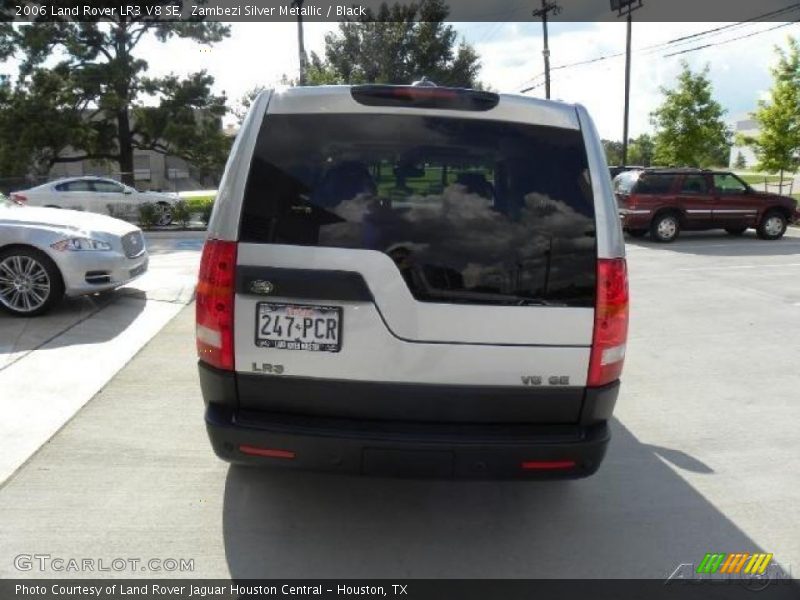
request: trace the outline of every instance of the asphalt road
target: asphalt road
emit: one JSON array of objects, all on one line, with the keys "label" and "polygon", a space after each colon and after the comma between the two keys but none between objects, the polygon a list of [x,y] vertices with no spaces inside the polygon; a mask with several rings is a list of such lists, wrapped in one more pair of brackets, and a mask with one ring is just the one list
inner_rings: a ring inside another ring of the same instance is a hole
[{"label": "asphalt road", "polygon": [[794,462],[800,451],[797,353],[800,325],[800,235],[775,243],[711,233],[688,235],[669,247],[638,241],[628,246],[633,304],[628,356],[609,455],[597,475],[585,481],[545,483],[439,482],[346,478],[230,467],[214,458],[206,439],[195,367],[191,306],[180,313],[118,375],[0,489],[0,577],[58,575],[85,577],[91,573],[18,572],[12,558],[22,553],[43,553],[56,557],[193,559],[194,572],[125,571],[125,576],[264,577],[665,577],[681,563],[697,563],[706,552],[770,552],[785,569],[800,569],[800,471]]}]

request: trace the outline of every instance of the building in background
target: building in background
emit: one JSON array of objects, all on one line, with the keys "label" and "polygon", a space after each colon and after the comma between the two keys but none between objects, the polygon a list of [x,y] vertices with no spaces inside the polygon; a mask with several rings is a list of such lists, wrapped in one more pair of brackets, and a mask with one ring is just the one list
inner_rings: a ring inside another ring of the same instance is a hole
[{"label": "building in background", "polygon": [[[134,187],[141,190],[162,191],[175,192],[208,188],[216,184],[199,174],[191,165],[181,158],[152,151],[140,151],[134,150]],[[74,162],[63,162],[54,164],[47,176],[47,180],[88,175],[102,176],[120,180],[121,176],[118,163],[109,161],[96,161],[85,160]]]},{"label": "building in background", "polygon": [[737,168],[737,164],[739,155],[743,157],[746,168],[750,169],[755,168],[758,161],[754,148],[748,145],[737,145],[737,140],[739,136],[752,137],[757,137],[760,133],[760,129],[758,123],[752,119],[736,121],[734,135],[734,143],[731,148],[729,163],[729,168]]}]

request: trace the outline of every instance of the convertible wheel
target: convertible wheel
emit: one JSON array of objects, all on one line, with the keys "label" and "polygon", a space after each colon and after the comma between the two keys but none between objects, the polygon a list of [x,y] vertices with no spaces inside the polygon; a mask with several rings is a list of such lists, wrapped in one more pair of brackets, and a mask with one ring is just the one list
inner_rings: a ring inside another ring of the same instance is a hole
[{"label": "convertible wheel", "polygon": [[159,202],[155,205],[156,217],[156,225],[161,226],[166,226],[172,223],[173,218],[172,215],[172,209],[168,202]]},{"label": "convertible wheel", "polygon": [[63,283],[57,267],[47,255],[32,248],[13,248],[0,253],[0,307],[17,316],[36,316],[47,311],[62,298],[64,291]]}]

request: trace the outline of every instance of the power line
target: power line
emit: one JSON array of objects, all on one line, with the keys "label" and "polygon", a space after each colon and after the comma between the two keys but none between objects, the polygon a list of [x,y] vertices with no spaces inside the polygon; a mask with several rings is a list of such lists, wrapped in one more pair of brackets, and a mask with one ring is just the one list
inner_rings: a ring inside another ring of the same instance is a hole
[{"label": "power line", "polygon": [[756,32],[750,33],[750,34],[726,40],[712,44],[705,44],[705,45],[683,50],[664,55],[664,58],[672,57],[696,51],[707,48],[726,44],[744,39],[792,25],[797,24],[797,20],[791,22],[785,23]]},{"label": "power line", "polygon": [[[637,54],[649,55],[673,45],[684,45],[700,37],[714,37],[732,29],[750,25],[768,18],[774,17],[784,13],[791,12],[800,8],[800,3],[795,3],[780,9],[762,14],[747,20],[699,32],[664,42],[647,46],[636,51]],[[560,65],[550,68],[551,72],[579,66],[583,66],[617,58],[625,55],[625,51]],[[796,21],[778,26],[714,44],[707,44],[685,52],[692,51],[723,44],[740,39],[744,39],[795,23]],[[542,86],[542,82],[522,89],[520,93],[525,93]],[[529,83],[533,82],[545,74],[541,72],[518,87],[522,87]],[[682,52],[665,55],[665,57],[677,55]]]},{"label": "power line", "polygon": [[[676,56],[713,47],[727,44],[782,28],[800,23],[800,19],[795,21],[784,23],[765,29],[750,33],[746,35],[710,44],[706,44],[697,47],[663,55],[664,58]],[[520,93],[527,93],[543,86],[545,82],[541,81],[522,90]],[[612,58],[612,56],[604,57],[605,58]],[[550,70],[556,70],[555,67]],[[653,52],[648,53],[653,55]],[[597,60],[592,61],[597,63]],[[566,65],[562,67],[567,68]]]}]

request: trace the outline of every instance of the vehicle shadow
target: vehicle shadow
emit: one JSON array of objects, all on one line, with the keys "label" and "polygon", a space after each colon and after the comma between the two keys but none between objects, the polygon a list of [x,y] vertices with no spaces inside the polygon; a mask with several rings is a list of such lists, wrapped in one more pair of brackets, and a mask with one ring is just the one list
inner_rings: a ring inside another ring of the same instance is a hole
[{"label": "vehicle shadow", "polygon": [[626,236],[625,241],[628,246],[677,253],[709,256],[730,257],[787,256],[800,255],[800,235],[788,234],[780,240],[774,241],[760,240],[754,231],[749,230],[741,236],[733,237],[722,231],[694,232],[683,232],[675,242],[668,244],[655,243],[648,238],[634,238]]},{"label": "vehicle shadow", "polygon": [[640,442],[615,419],[612,442],[605,462],[596,476],[580,481],[532,482],[476,482],[420,481],[354,478],[295,472],[273,471],[236,466],[229,467],[224,495],[223,526],[226,557],[232,578],[396,578],[665,578],[683,563],[698,563],[706,553],[718,549],[755,552],[757,544],[673,470],[659,455],[682,468],[711,475],[712,470],[685,454],[648,446]]},{"label": "vehicle shadow", "polygon": [[39,317],[25,318],[16,317],[0,312],[0,370],[28,352],[44,347],[61,347],[69,345],[102,343],[114,338],[130,326],[143,310],[146,300],[145,292],[131,288],[123,290],[75,298],[66,298],[48,313]]}]

